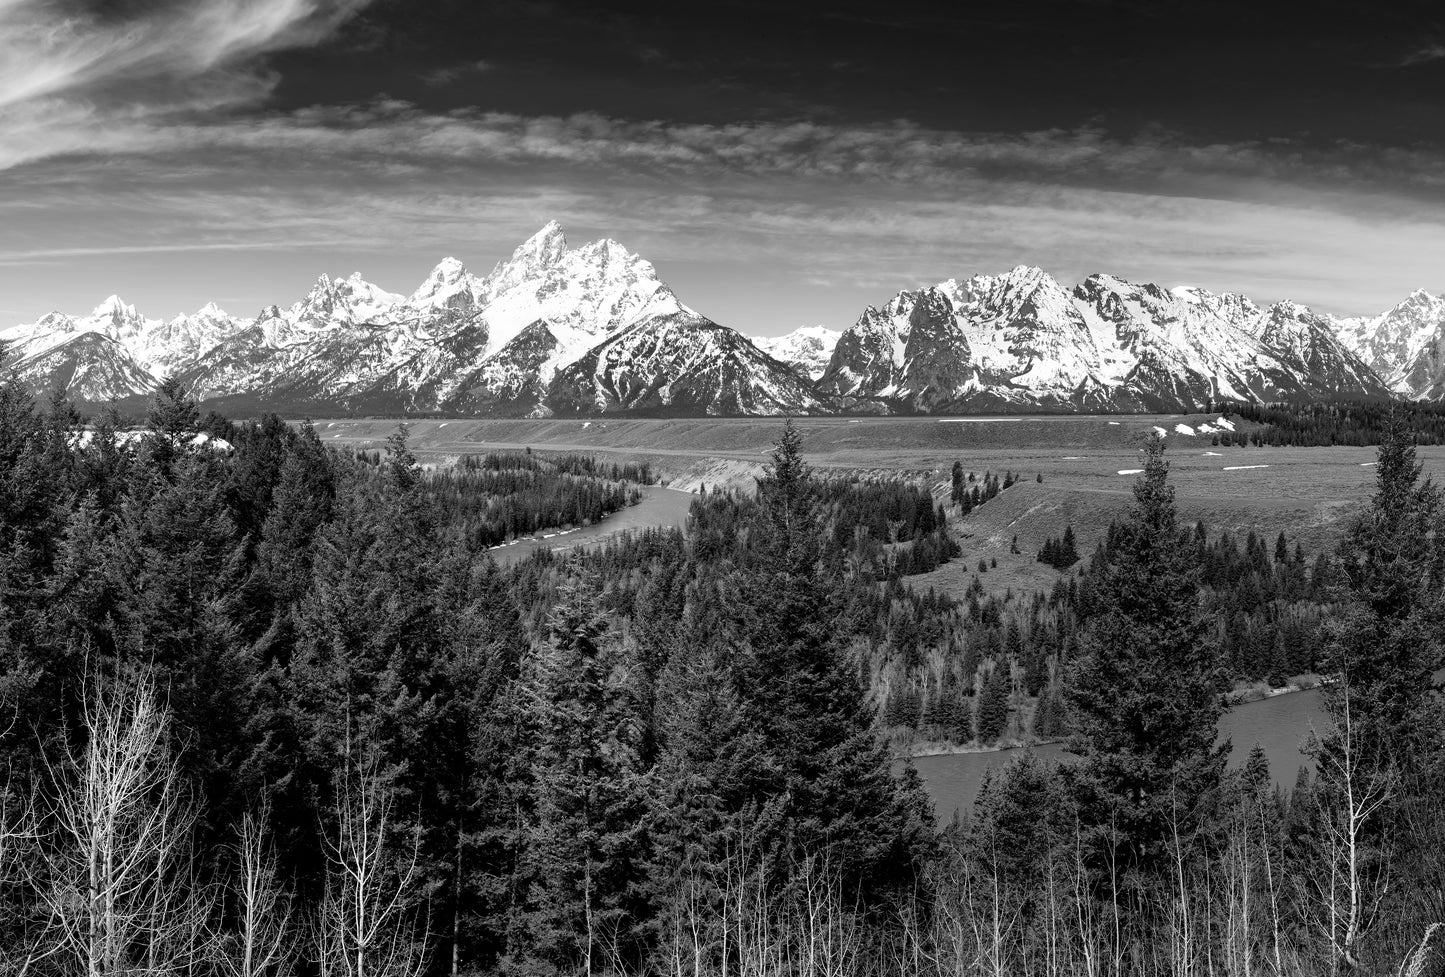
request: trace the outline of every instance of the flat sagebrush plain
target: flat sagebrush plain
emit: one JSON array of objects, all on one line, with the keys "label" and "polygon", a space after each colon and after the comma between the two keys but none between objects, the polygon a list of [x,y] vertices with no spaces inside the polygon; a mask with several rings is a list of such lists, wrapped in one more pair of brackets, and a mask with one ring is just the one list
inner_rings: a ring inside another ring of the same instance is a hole
[{"label": "flat sagebrush plain", "polygon": [[[1333,546],[1349,517],[1366,503],[1374,489],[1374,447],[1235,447],[1214,445],[1209,434],[1183,435],[1178,424],[1194,429],[1217,420],[1218,414],[940,418],[797,418],[807,460],[822,472],[860,476],[901,474],[927,482],[945,502],[953,463],[982,479],[985,473],[1016,472],[1020,482],[963,518],[950,506],[951,525],[964,549],[963,557],[911,582],[961,595],[983,559],[989,570],[979,577],[988,592],[1050,587],[1058,573],[1035,559],[1046,540],[1073,526],[1081,553],[1088,553],[1129,505],[1142,442],[1156,427],[1168,431],[1168,460],[1182,520],[1241,535],[1253,531],[1272,540],[1281,532],[1311,555]],[[778,418],[743,419],[419,420],[409,422],[411,443],[423,461],[445,466],[464,454],[507,449],[584,452],[609,460],[649,461],[670,487],[693,492],[704,486],[751,488],[782,424]],[[314,422],[323,442],[377,449],[400,423],[394,419],[323,419]],[[1445,446],[1418,449],[1427,475],[1445,479]],[[676,524],[675,505],[657,517],[657,524]],[[648,523],[645,511],[628,515],[629,527]],[[1252,425],[1236,419],[1237,432],[1246,434]]]}]

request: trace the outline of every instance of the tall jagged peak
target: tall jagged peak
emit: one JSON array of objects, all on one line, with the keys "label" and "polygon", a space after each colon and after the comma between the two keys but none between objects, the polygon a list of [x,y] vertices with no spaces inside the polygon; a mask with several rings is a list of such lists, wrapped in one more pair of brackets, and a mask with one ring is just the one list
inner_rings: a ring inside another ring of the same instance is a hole
[{"label": "tall jagged peak", "polygon": [[545,226],[516,248],[509,259],[498,263],[486,278],[487,294],[495,296],[525,282],[543,277],[548,270],[558,265],[568,252],[567,244],[560,225],[555,221],[549,221]]},{"label": "tall jagged peak", "polygon": [[109,317],[118,323],[123,319],[135,318],[136,312],[135,307],[126,303],[117,295],[113,294],[98,305],[92,312],[92,317],[99,318]]},{"label": "tall jagged peak", "polygon": [[467,274],[467,270],[463,262],[452,256],[443,258],[433,269],[428,277],[428,281],[440,283],[455,281]]},{"label": "tall jagged peak", "polygon": [[1323,317],[1310,307],[1290,299],[1284,299],[1272,304],[1265,312],[1269,319],[1276,322],[1287,320],[1312,325]]},{"label": "tall jagged peak", "polygon": [[213,301],[211,301],[197,311],[196,315],[213,318],[229,318],[229,315]]},{"label": "tall jagged peak", "polygon": [[917,300],[910,315],[910,324],[916,324],[921,318],[932,317],[944,317],[951,316],[953,312],[953,306],[948,296],[943,290],[936,288],[931,288],[918,293]]},{"label": "tall jagged peak", "polygon": [[1083,284],[1094,283],[1101,287],[1117,291],[1130,291],[1143,287],[1138,284],[1119,276],[1107,273],[1095,273],[1086,277]]},{"label": "tall jagged peak", "polygon": [[1428,309],[1432,310],[1438,306],[1445,305],[1445,297],[1437,296],[1422,288],[1414,291],[1404,300],[1394,307],[1390,312],[1418,309]]},{"label": "tall jagged peak", "polygon": [[1041,267],[1024,264],[1020,264],[1015,266],[1001,276],[1004,279],[1016,282],[1030,282],[1039,281],[1048,276]]},{"label": "tall jagged peak", "polygon": [[514,251],[513,260],[533,258],[545,265],[553,264],[567,249],[567,242],[561,225],[556,220],[550,220],[543,227],[524,242]]},{"label": "tall jagged peak", "polygon": [[449,256],[441,260],[431,271],[410,297],[409,302],[414,305],[433,303],[439,299],[451,296],[466,286],[471,277],[466,267],[459,259]]},{"label": "tall jagged peak", "polygon": [[1057,301],[1065,301],[1068,293],[1059,282],[1040,267],[1020,264],[999,276],[980,276],[971,282],[973,290],[981,297],[988,297],[988,302],[997,303],[1011,296],[1032,296],[1036,293],[1045,292],[1054,296]]},{"label": "tall jagged peak", "polygon": [[999,276],[982,276],[978,281],[977,289],[981,292],[1029,292],[1043,287],[1063,291],[1062,286],[1051,276],[1040,267],[1020,264]]}]

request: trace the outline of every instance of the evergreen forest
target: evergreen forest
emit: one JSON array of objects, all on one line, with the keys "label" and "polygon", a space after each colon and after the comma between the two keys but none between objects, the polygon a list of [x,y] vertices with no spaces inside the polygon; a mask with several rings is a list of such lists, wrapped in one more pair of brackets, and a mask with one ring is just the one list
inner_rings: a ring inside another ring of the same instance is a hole
[{"label": "evergreen forest", "polygon": [[[402,426],[380,452],[333,450],[307,424],[208,417],[179,384],[163,383],[138,435],[0,379],[0,976],[437,977],[444,975],[894,975],[1441,974],[1445,897],[1445,705],[1435,678],[1445,660],[1445,504],[1421,473],[1407,418],[1382,423],[1376,488],[1333,551],[1308,554],[1287,536],[1241,538],[1178,520],[1162,438],[1150,440],[1129,513],[1091,554],[1078,553],[1072,529],[1039,556],[1058,570],[1050,593],[986,595],[977,578],[961,600],[912,586],[909,577],[970,556],[947,523],[1009,490],[1019,476],[954,472],[943,485],[825,477],[810,468],[801,435],[785,422],[756,490],[700,493],[684,528],[637,531],[593,547],[498,564],[490,549],[542,529],[588,524],[636,501],[655,473],[574,455],[480,454],[439,469],[417,463]],[[1262,752],[1228,769],[1216,725],[1234,688],[1322,675],[1328,720],[1308,746],[1315,773],[1277,790]],[[914,734],[964,746],[1062,739],[1079,762],[1055,765],[1026,750],[987,782],[973,811],[941,824],[898,743]]]}]

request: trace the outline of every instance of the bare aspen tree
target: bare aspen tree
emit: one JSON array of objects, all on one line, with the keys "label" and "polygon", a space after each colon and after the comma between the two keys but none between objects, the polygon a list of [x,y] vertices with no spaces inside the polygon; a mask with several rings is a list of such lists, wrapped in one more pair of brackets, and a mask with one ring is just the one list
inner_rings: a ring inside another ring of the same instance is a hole
[{"label": "bare aspen tree", "polygon": [[337,779],[336,824],[334,833],[324,839],[330,869],[317,927],[317,960],[323,977],[416,977],[426,968],[425,935],[418,936],[407,913],[417,872],[418,842],[414,838],[409,851],[399,850],[390,836],[395,832],[395,793],[373,758],[350,760]]},{"label": "bare aspen tree", "polygon": [[1373,925],[1389,887],[1388,867],[1372,836],[1376,817],[1393,796],[1394,774],[1367,761],[1354,726],[1348,681],[1341,688],[1341,705],[1332,749],[1319,751],[1321,770],[1319,782],[1319,849],[1314,860],[1314,869],[1306,880],[1309,911],[1314,928],[1329,944],[1332,972],[1359,966],[1359,944]]},{"label": "bare aspen tree", "polygon": [[1186,847],[1180,833],[1180,817],[1177,791],[1171,789],[1170,807],[1168,816],[1169,834],[1169,845],[1173,871],[1174,903],[1170,916],[1171,951],[1170,972],[1181,977],[1188,977],[1195,972],[1196,956],[1194,911],[1191,888],[1189,883]]},{"label": "bare aspen tree", "polygon": [[298,945],[294,899],[279,882],[275,858],[269,845],[265,826],[269,819],[269,805],[264,805],[258,813],[246,813],[239,828],[236,873],[230,888],[234,900],[235,932],[217,940],[217,961],[221,972],[229,977],[286,977],[292,970]]},{"label": "bare aspen tree", "polygon": [[93,691],[85,710],[86,745],[49,769],[53,796],[38,801],[34,827],[43,854],[33,879],[48,920],[43,938],[48,954],[64,973],[106,977],[142,970],[151,976],[187,972],[205,956],[212,902],[209,891],[196,877],[190,834],[197,814],[167,743],[168,719],[148,679]]}]

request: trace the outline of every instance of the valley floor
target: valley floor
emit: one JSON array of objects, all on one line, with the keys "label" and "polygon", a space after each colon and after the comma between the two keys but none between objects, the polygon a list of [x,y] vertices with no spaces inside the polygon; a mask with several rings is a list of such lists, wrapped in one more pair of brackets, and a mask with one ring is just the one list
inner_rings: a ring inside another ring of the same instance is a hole
[{"label": "valley floor", "polygon": [[[799,418],[808,462],[827,473],[908,475],[931,483],[944,493],[954,461],[981,478],[986,471],[1020,473],[1021,482],[954,524],[965,556],[912,582],[961,596],[981,559],[999,564],[980,577],[988,592],[1050,588],[1058,573],[1035,559],[1043,542],[1073,525],[1081,554],[1090,552],[1109,524],[1129,508],[1141,442],[1156,426],[1170,432],[1167,455],[1182,519],[1243,535],[1252,530],[1271,539],[1281,531],[1312,554],[1334,544],[1346,520],[1374,491],[1374,447],[1221,447],[1207,436],[1180,435],[1177,424],[1195,429],[1214,415],[1069,415],[990,418]],[[752,488],[782,424],[778,418],[723,419],[497,420],[419,420],[410,423],[410,444],[423,460],[445,465],[465,454],[512,448],[587,452],[618,461],[649,461],[668,487],[693,492],[704,486]],[[396,428],[397,420],[325,419],[314,422],[323,442],[377,449]],[[1445,446],[1422,446],[1418,453],[1428,475],[1445,479]],[[673,524],[677,514],[670,512],[658,524]],[[1011,553],[1015,535],[1020,553]]]}]

